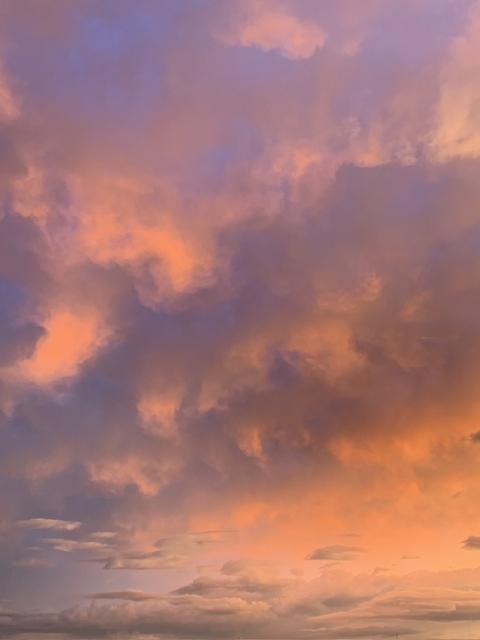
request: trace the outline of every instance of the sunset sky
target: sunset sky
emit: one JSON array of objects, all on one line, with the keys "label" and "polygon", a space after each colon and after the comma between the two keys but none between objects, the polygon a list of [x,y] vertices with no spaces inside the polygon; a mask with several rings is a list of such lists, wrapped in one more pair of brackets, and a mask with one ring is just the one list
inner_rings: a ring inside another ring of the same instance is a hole
[{"label": "sunset sky", "polygon": [[480,0],[0,0],[0,639],[35,640],[235,640],[480,639]]}]

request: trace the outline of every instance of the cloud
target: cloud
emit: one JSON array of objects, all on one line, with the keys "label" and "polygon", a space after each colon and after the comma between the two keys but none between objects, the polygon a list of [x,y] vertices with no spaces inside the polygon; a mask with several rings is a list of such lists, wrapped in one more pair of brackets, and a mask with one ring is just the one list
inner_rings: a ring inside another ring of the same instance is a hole
[{"label": "cloud", "polygon": [[478,536],[469,536],[468,538],[463,541],[463,548],[469,550],[473,550],[480,549],[480,537]]},{"label": "cloud", "polygon": [[87,599],[98,600],[108,599],[106,600],[122,600],[135,602],[139,602],[162,599],[163,595],[148,593],[140,590],[128,589],[127,590],[111,592],[102,592],[83,596]]},{"label": "cloud", "polygon": [[73,521],[69,521],[41,518],[32,518],[32,519],[16,521],[16,525],[21,528],[35,530],[71,531],[75,530],[82,526],[83,522]]},{"label": "cloud", "polygon": [[417,630],[406,627],[384,627],[376,625],[367,625],[369,626],[355,627],[341,627],[332,632],[319,633],[317,637],[326,638],[330,637],[337,638],[348,638],[383,637],[393,637],[397,638],[398,636],[415,634]]},{"label": "cloud", "polygon": [[455,38],[451,46],[449,58],[443,70],[442,77],[441,93],[437,109],[437,128],[433,136],[432,145],[435,155],[443,160],[455,157],[478,157],[480,149],[477,128],[478,111],[476,105],[478,98],[478,87],[473,79],[478,71],[478,37],[480,30],[480,10],[478,2],[472,2],[467,18],[467,26],[464,33]]},{"label": "cloud", "polygon": [[111,557],[105,562],[104,569],[113,570],[149,570],[172,569],[177,569],[185,566],[190,559],[188,555],[175,554],[160,550],[154,552],[135,554],[125,554]]},{"label": "cloud", "polygon": [[237,598],[219,600],[213,604],[200,598],[179,607],[161,600],[131,601],[119,606],[112,605],[104,606],[99,604],[88,608],[79,607],[57,614],[11,615],[11,621],[4,621],[0,633],[3,637],[25,633],[60,633],[73,638],[91,635],[102,638],[111,634],[112,629],[121,629],[125,624],[134,626],[137,634],[141,636],[158,633],[189,637],[194,632],[201,637],[220,637],[225,634],[230,635],[236,624],[247,630],[261,625],[268,617],[268,607],[263,603],[247,603]]},{"label": "cloud", "polygon": [[247,0],[243,2],[235,2],[236,14],[227,32],[219,35],[220,40],[228,45],[254,46],[266,51],[277,50],[288,59],[303,59],[311,57],[317,48],[321,49],[325,43],[327,35],[321,25],[313,21],[303,20],[296,14],[296,5],[282,1],[262,0]]},{"label": "cloud", "polygon": [[110,548],[102,542],[94,541],[81,541],[58,538],[45,538],[44,542],[52,545],[54,549],[60,551],[68,553],[75,551],[84,550],[90,551],[103,550]]},{"label": "cloud", "polygon": [[282,584],[282,591],[270,592],[253,591],[243,596],[243,586],[239,581],[236,593],[229,578],[219,578],[226,586],[226,592],[214,591],[208,594],[174,593],[164,595],[135,590],[106,591],[84,596],[96,603],[90,606],[81,605],[56,613],[3,612],[2,637],[14,637],[23,634],[60,633],[69,638],[92,636],[102,638],[133,628],[140,637],[149,638],[149,634],[162,633],[181,638],[191,637],[193,629],[198,637],[231,637],[240,630],[254,638],[320,637],[351,638],[421,634],[427,630],[440,634],[446,621],[466,622],[478,620],[478,592],[471,588],[478,579],[479,570],[413,573],[400,576],[354,574],[338,569],[330,569],[311,581],[298,580]]},{"label": "cloud", "polygon": [[341,561],[356,560],[360,554],[364,552],[363,548],[354,546],[334,545],[316,549],[307,556],[306,560],[326,560]]},{"label": "cloud", "polygon": [[[154,543],[155,549],[147,552],[131,550],[126,552],[120,552],[105,558],[103,553],[92,561],[104,563],[104,569],[113,570],[154,570],[177,569],[184,567],[195,555],[211,545],[218,544],[224,535],[233,532],[220,530],[196,532],[179,534],[163,538]],[[116,541],[110,537],[102,536],[99,541],[88,540],[83,542],[65,541],[51,541],[56,545],[55,548],[63,550],[88,549],[109,552],[116,551]],[[93,533],[88,538],[97,538],[98,534]]]},{"label": "cloud", "polygon": [[115,532],[103,531],[96,531],[98,532],[93,532],[89,534],[89,538],[91,538],[103,540],[110,540],[115,538],[117,534]]},{"label": "cloud", "polygon": [[[460,547],[479,500],[478,406],[480,293],[479,160],[477,116],[478,2],[353,0],[174,1],[30,2],[27,13],[16,0],[3,0],[0,13],[0,597],[23,613],[10,619],[1,633],[103,637],[113,633],[198,637],[329,637],[408,632],[457,637],[471,635],[478,604],[466,593],[478,583],[478,574],[441,574],[441,567],[467,568],[476,558]],[[414,575],[395,576],[400,556],[418,561]],[[150,594],[159,591],[165,599],[108,598],[98,594]],[[363,546],[317,546],[321,540],[358,544],[341,533],[354,531]],[[53,560],[48,572],[22,566]],[[41,549],[46,560],[32,560],[30,547]],[[76,608],[79,592],[96,596]],[[477,548],[472,535],[463,548]]]},{"label": "cloud", "polygon": [[46,384],[62,378],[74,375],[78,367],[94,353],[105,342],[107,335],[105,330],[100,325],[100,321],[93,315],[88,316],[67,310],[53,311],[51,316],[45,320],[44,327],[45,334],[38,341],[34,352],[30,358],[24,360],[21,365],[21,375],[38,384]]},{"label": "cloud", "polygon": [[54,563],[44,559],[35,557],[28,557],[26,558],[22,558],[12,562],[13,566],[19,567],[32,568],[50,568],[55,566]]}]

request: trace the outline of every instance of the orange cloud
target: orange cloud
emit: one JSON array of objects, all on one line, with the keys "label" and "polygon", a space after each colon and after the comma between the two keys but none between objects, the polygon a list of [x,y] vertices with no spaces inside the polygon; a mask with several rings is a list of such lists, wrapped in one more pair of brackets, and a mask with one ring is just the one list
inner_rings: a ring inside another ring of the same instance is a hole
[{"label": "orange cloud", "polygon": [[231,25],[230,32],[219,36],[222,42],[232,45],[255,46],[266,51],[278,50],[286,57],[292,59],[302,59],[311,57],[317,48],[322,48],[326,40],[326,34],[321,25],[314,22],[301,20],[295,13],[295,7],[283,2],[267,0],[248,0],[241,3],[235,3],[238,10],[237,22]]},{"label": "orange cloud", "polygon": [[20,363],[18,371],[22,378],[40,385],[49,384],[61,379],[75,375],[81,366],[88,358],[92,357],[101,346],[105,344],[108,336],[108,331],[96,313],[85,313],[80,310],[77,315],[74,310],[60,309],[52,314],[46,321],[44,326],[46,333],[38,342],[34,353],[31,358]]}]

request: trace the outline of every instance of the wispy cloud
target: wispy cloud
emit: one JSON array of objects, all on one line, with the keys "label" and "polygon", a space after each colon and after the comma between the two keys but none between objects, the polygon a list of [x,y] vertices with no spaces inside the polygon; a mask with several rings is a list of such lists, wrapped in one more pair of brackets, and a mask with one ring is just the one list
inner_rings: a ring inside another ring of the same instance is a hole
[{"label": "wispy cloud", "polygon": [[19,528],[35,530],[71,531],[75,530],[82,526],[82,522],[51,519],[39,518],[32,518],[32,519],[16,521],[16,524]]},{"label": "wispy cloud", "polygon": [[360,554],[365,551],[363,548],[355,546],[335,545],[332,545],[316,549],[309,554],[306,559],[309,560],[320,560],[343,561],[354,560],[358,558]]}]

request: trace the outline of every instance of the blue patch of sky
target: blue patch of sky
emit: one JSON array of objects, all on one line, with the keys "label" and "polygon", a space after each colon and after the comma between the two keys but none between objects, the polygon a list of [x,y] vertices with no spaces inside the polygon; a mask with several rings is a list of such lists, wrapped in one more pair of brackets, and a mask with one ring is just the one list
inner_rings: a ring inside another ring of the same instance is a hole
[{"label": "blue patch of sky", "polygon": [[[121,120],[124,127],[139,127],[161,98],[162,80],[162,53],[171,38],[179,12],[179,2],[167,0],[153,4],[144,2],[134,3],[117,0],[113,3],[101,3],[92,11],[72,10],[67,31],[47,42],[43,38],[21,31],[13,35],[23,45],[13,48],[8,61],[10,68],[23,82],[23,89],[32,101],[42,108],[50,104],[59,105],[76,118],[88,120],[90,126],[104,126],[112,116]],[[27,38],[31,40],[26,47],[24,42]]]}]

